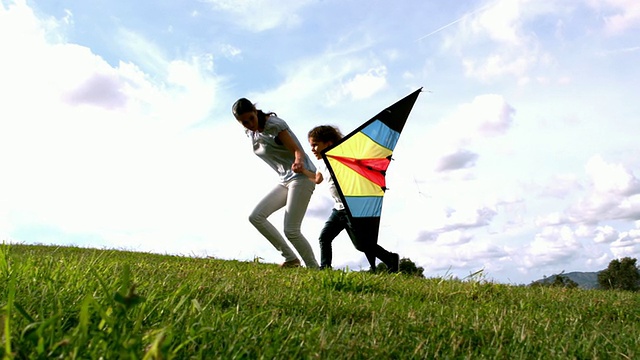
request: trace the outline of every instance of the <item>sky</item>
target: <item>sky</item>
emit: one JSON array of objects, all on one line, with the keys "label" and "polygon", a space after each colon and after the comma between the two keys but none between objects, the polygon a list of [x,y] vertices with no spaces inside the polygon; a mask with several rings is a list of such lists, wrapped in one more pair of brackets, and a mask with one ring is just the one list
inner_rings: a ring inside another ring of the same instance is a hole
[{"label": "sky", "polygon": [[[0,242],[64,245],[274,263],[284,259],[248,222],[248,215],[260,199],[278,183],[278,175],[252,153],[250,142],[230,111],[234,101],[245,96],[265,111],[273,111],[286,121],[310,154],[306,134],[316,124],[336,125],[346,134],[410,92],[423,88],[400,137],[389,168],[378,243],[423,267],[425,277],[478,278],[506,284],[524,284],[561,272],[602,270],[614,259],[640,256],[640,101],[640,3],[636,0],[431,0],[366,1],[322,0],[44,1],[0,0]],[[325,184],[317,185],[301,229],[319,258],[317,237],[333,206]],[[334,242],[334,268],[367,269],[366,260],[343,232]],[[269,218],[282,230],[283,210]]]}]

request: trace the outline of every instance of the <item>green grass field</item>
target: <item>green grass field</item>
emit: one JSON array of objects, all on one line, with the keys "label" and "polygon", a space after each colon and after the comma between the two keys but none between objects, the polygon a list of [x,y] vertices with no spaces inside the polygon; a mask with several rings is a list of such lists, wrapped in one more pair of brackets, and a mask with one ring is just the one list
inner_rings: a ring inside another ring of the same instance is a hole
[{"label": "green grass field", "polygon": [[640,359],[640,293],[519,286],[492,283],[479,279],[461,280],[411,277],[401,274],[374,274],[358,272],[281,269],[272,264],[183,257],[121,251],[49,246],[1,245],[0,250],[0,321],[1,355],[6,359],[419,359]]}]

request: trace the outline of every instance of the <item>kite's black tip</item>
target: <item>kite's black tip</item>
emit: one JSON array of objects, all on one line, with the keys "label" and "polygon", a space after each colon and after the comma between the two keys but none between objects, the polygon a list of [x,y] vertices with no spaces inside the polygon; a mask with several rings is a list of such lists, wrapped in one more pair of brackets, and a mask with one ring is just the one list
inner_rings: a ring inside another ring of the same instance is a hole
[{"label": "kite's black tip", "polygon": [[380,188],[383,190],[381,191],[385,192],[389,189],[388,188],[384,186]]}]

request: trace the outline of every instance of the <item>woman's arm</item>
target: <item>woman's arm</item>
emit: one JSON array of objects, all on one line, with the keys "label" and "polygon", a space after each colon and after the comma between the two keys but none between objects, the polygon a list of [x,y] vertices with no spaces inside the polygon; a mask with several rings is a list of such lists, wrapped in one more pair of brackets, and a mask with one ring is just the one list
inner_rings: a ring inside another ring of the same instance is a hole
[{"label": "woman's arm", "polygon": [[292,170],[297,173],[301,173],[304,169],[304,157],[305,157],[304,153],[294,141],[290,134],[289,134],[288,130],[284,130],[279,132],[277,136],[278,138],[283,144],[286,148],[294,154],[295,158],[294,162],[292,165]]},{"label": "woman's arm", "polygon": [[297,173],[302,173],[317,184],[319,184],[323,181],[323,177],[321,172],[314,173],[310,171],[304,167],[304,153],[296,144],[291,136],[287,130],[282,130],[278,135],[278,137],[285,147],[291,151],[295,156],[295,160],[292,166],[292,170]]}]

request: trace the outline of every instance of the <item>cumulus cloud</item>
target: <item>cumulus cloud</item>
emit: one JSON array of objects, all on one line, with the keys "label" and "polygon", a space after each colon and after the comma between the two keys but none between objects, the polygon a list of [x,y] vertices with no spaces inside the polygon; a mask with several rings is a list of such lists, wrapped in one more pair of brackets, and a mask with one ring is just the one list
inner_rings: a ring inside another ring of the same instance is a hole
[{"label": "cumulus cloud", "polygon": [[632,257],[638,257],[640,253],[640,229],[636,229],[620,233],[618,238],[610,244],[610,249],[615,258]]},{"label": "cumulus cloud", "polygon": [[473,167],[475,163],[478,158],[478,154],[472,152],[461,148],[458,152],[452,154],[446,155],[441,158],[435,170],[438,171],[447,171],[460,169]]},{"label": "cumulus cloud", "polygon": [[460,105],[453,114],[442,120],[429,134],[426,140],[431,146],[432,150],[429,156],[438,157],[434,162],[435,170],[440,172],[461,169],[473,168],[482,154],[471,150],[471,147],[487,142],[490,138],[506,134],[512,125],[514,118],[515,110],[502,96],[494,94],[477,95],[471,102]]},{"label": "cumulus cloud", "polygon": [[619,234],[617,230],[607,224],[606,226],[600,226],[596,228],[595,233],[594,242],[599,243],[612,243],[617,239]]},{"label": "cumulus cloud", "polygon": [[618,234],[614,228],[606,224],[607,221],[622,220],[634,220],[640,217],[640,182],[631,171],[627,169],[621,164],[607,163],[602,157],[597,155],[589,159],[585,167],[586,181],[579,181],[575,175],[558,175],[542,190],[542,195],[550,195],[563,199],[570,191],[581,190],[584,194],[576,199],[565,211],[557,211],[536,217],[535,224],[539,227],[565,225],[575,226],[579,229],[584,229],[582,236],[594,236],[595,243],[610,243],[615,240]]},{"label": "cumulus cloud", "polygon": [[455,134],[463,141],[472,141],[479,138],[495,136],[504,134],[512,125],[515,110],[501,95],[493,94],[480,95],[475,97],[472,102],[461,105],[453,115],[446,120],[446,124],[447,130],[458,130],[452,133]]},{"label": "cumulus cloud", "polygon": [[494,209],[485,207],[471,211],[456,211],[452,212],[443,230],[448,231],[452,229],[469,228],[482,227],[490,224],[491,220],[495,217],[497,213]]},{"label": "cumulus cloud", "polygon": [[[39,19],[22,1],[0,11],[0,38],[11,37],[21,40],[3,43],[3,54],[0,59],[0,95],[8,100],[0,110],[0,162],[8,175],[0,178],[0,215],[11,220],[10,224],[0,223],[3,235],[23,236],[33,242],[44,241],[56,243],[56,239],[44,238],[39,229],[51,229],[56,236],[112,246],[141,244],[144,249],[153,249],[159,242],[169,244],[165,251],[182,250],[187,246],[199,247],[200,238],[206,238],[211,217],[229,216],[208,205],[221,201],[219,193],[214,200],[207,189],[217,187],[216,167],[208,166],[214,154],[221,152],[219,142],[211,141],[220,135],[208,128],[196,134],[188,131],[189,126],[206,118],[215,99],[216,79],[212,73],[208,56],[184,59],[165,59],[159,51],[143,51],[150,64],[162,68],[153,78],[135,64],[122,62],[113,67],[89,48],[63,41],[58,27],[51,26],[55,19]],[[240,144],[230,140],[223,150],[240,153]],[[235,167],[223,157],[215,160],[218,166],[229,168]],[[181,238],[195,239],[190,246],[175,240]],[[142,47],[144,38],[132,35]],[[185,217],[186,208],[192,212]]]},{"label": "cumulus cloud", "polygon": [[587,0],[588,4],[597,10],[605,12],[603,19],[604,24],[604,28],[607,34],[616,35],[624,32],[629,29],[635,28],[640,26],[640,3],[634,0]]},{"label": "cumulus cloud", "polygon": [[[555,59],[543,47],[539,42],[535,32],[531,31],[531,25],[538,21],[547,21],[552,17],[576,11],[577,5],[554,1],[499,0],[488,2],[478,10],[461,19],[458,25],[458,33],[445,39],[445,47],[454,50],[461,55],[461,60],[467,76],[481,80],[488,81],[508,75],[516,77],[521,85],[527,85],[530,81],[532,72],[537,68],[548,69],[555,63]],[[590,7],[603,14],[604,32],[611,35],[617,35],[640,26],[640,3],[633,0],[584,0]],[[563,21],[556,21],[556,35],[562,39]],[[489,52],[485,51],[487,42],[497,45]]]},{"label": "cumulus cloud", "polygon": [[557,174],[552,177],[542,189],[541,191],[541,195],[548,196],[561,199],[566,197],[567,194],[574,191],[583,189],[583,185],[581,184],[576,174]]},{"label": "cumulus cloud", "polygon": [[535,223],[537,227],[542,227],[558,225],[565,224],[569,222],[568,217],[564,213],[560,212],[554,212],[541,216],[536,217]]},{"label": "cumulus cloud", "polygon": [[505,44],[518,45],[522,45],[523,39],[521,28],[523,20],[522,12],[525,4],[521,1],[496,1],[474,16],[469,18],[467,26],[474,34],[485,34],[494,41]]},{"label": "cumulus cloud", "polygon": [[458,244],[470,241],[473,236],[463,231],[488,226],[498,213],[494,208],[485,207],[476,209],[456,210],[450,209],[445,219],[442,220],[443,226],[430,230],[421,231],[418,236],[417,240],[427,242],[437,242],[449,244]]},{"label": "cumulus cloud", "polygon": [[[540,49],[537,39],[525,28],[529,23],[539,17],[555,11],[553,3],[548,1],[497,0],[499,1],[487,2],[485,6],[464,19],[458,26],[458,33],[446,40],[446,47],[456,49],[461,55],[462,62],[467,76],[487,81],[507,75],[522,79],[528,78],[530,70],[540,64],[546,64],[550,59],[549,55]],[[496,44],[493,51],[487,53],[487,42]]]},{"label": "cumulus cloud", "polygon": [[365,73],[356,74],[353,78],[349,79],[342,87],[343,93],[356,100],[367,98],[384,88],[387,83],[386,78],[387,72],[385,66],[379,66],[369,70]]},{"label": "cumulus cloud", "polygon": [[640,193],[640,181],[636,178],[632,172],[627,169],[621,164],[613,164],[605,162],[601,156],[594,156],[586,163],[586,172],[590,179],[595,193],[609,193],[618,196],[623,196],[636,194]]},{"label": "cumulus cloud", "polygon": [[441,233],[437,236],[436,243],[438,245],[444,245],[449,246],[460,245],[468,243],[473,237],[472,235],[459,230],[450,231]]},{"label": "cumulus cloud", "polygon": [[560,227],[546,227],[540,233],[536,234],[533,241],[526,246],[523,261],[524,265],[528,268],[535,268],[556,263],[567,263],[583,248],[577,240],[573,231],[569,226],[562,226]]},{"label": "cumulus cloud", "polygon": [[103,74],[93,74],[83,83],[77,88],[72,90],[67,94],[62,96],[65,102],[74,105],[86,104],[99,106],[108,109],[123,108],[126,104],[127,98],[121,90],[124,85],[119,78]]},{"label": "cumulus cloud", "polygon": [[601,221],[621,219],[634,220],[640,218],[640,182],[633,173],[620,164],[613,164],[605,162],[601,156],[594,156],[587,163],[585,167],[589,182],[587,190],[588,194],[577,202],[569,211],[569,215],[574,222],[597,223]]},{"label": "cumulus cloud", "polygon": [[[267,104],[272,109],[277,109],[278,113],[286,114],[287,118],[297,118],[304,119],[309,117],[307,109],[322,106],[327,110],[346,101],[361,100],[372,97],[386,87],[387,68],[380,64],[377,59],[367,56],[358,56],[358,48],[345,54],[334,52],[329,50],[311,58],[305,58],[292,63],[284,64],[281,68],[284,81],[277,87],[262,93],[248,94],[249,98],[256,98],[263,104]],[[348,118],[349,114],[343,108],[340,117]],[[380,111],[380,105],[372,103],[374,111]],[[351,106],[346,109],[352,111],[361,110]]]}]

